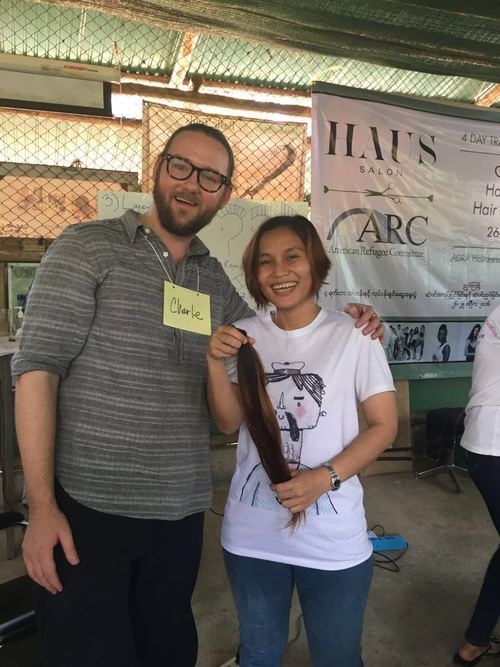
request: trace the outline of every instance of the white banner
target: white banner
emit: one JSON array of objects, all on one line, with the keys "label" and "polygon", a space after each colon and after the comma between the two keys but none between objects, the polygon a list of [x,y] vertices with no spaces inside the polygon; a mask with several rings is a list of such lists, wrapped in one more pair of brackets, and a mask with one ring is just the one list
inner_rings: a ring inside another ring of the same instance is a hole
[{"label": "white banner", "polygon": [[484,318],[500,298],[500,126],[498,122],[453,116],[410,108],[392,103],[357,99],[339,95],[336,87],[319,84],[313,90],[312,183],[311,218],[322,235],[334,267],[320,295],[322,304],[339,307],[350,301],[364,301],[373,304],[380,315],[388,317],[429,317]]}]

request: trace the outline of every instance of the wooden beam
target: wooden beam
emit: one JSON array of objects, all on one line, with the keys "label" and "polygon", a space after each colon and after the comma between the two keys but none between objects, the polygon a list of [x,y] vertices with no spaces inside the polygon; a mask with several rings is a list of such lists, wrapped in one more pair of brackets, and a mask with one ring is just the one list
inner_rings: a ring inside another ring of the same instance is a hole
[{"label": "wooden beam", "polygon": [[475,105],[483,107],[490,107],[494,104],[500,101],[500,84],[497,84],[492,87],[488,89],[483,93],[478,95],[475,101]]},{"label": "wooden beam", "polygon": [[[0,115],[5,112],[15,113],[17,116],[22,115],[32,118],[43,118],[58,119],[68,121],[90,122],[93,125],[103,125],[108,126],[112,124],[130,128],[142,128],[142,121],[133,119],[103,117],[59,112],[50,110],[44,111],[5,107],[0,107]],[[113,92],[121,92],[118,89]]]},{"label": "wooden beam", "polygon": [[183,39],[169,82],[168,87],[179,88],[183,85],[192,62],[193,53],[199,38],[199,34],[188,32],[184,32]]},{"label": "wooden beam", "polygon": [[194,91],[183,91],[175,89],[155,87],[131,83],[122,83],[120,84],[112,84],[112,92],[131,95],[136,95],[154,101],[165,102],[171,100],[197,106],[201,105],[216,106],[223,108],[230,108],[237,111],[256,112],[268,114],[279,114],[307,119],[311,116],[311,108],[295,105],[257,102],[219,95],[207,94]]},{"label": "wooden beam", "polygon": [[[204,88],[226,90],[234,90],[237,95],[242,92],[253,95],[267,95],[275,100],[280,98],[295,99],[304,106],[311,106],[311,95],[310,91],[302,91],[274,88],[267,86],[258,86],[249,84],[219,81],[214,81],[207,79],[203,79],[200,90],[202,93]],[[155,76],[140,73],[134,74],[127,72],[122,72],[121,79],[122,83],[136,83],[151,87],[152,89],[167,88],[170,81],[169,77]]]},{"label": "wooden beam", "polygon": [[136,191],[138,188],[138,176],[137,172],[95,169],[90,168],[80,167],[78,163],[70,166],[66,167],[16,163],[2,162],[0,165],[0,180],[6,176],[13,177],[30,177],[34,179],[38,177],[48,178],[47,172],[50,172],[50,178],[66,179],[86,181],[92,181],[98,183],[108,180],[112,180],[120,184],[123,190],[128,191]]},{"label": "wooden beam", "polygon": [[35,262],[40,261],[47,248],[54,239],[47,239],[4,237],[0,237],[0,262]]}]

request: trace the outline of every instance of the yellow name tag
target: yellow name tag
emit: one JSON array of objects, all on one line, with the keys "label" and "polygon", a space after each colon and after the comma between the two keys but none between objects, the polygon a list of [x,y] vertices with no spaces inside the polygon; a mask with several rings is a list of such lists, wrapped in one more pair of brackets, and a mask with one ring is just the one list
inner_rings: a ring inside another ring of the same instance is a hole
[{"label": "yellow name tag", "polygon": [[164,297],[163,320],[164,325],[191,332],[207,335],[211,335],[210,296],[165,281],[164,286]]}]

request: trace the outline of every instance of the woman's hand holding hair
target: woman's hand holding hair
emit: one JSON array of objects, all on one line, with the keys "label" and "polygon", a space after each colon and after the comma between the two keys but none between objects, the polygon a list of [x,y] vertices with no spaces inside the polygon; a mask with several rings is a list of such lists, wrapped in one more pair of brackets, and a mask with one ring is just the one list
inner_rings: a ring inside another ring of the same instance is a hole
[{"label": "woman's hand holding hair", "polygon": [[211,414],[220,431],[227,434],[235,432],[241,424],[243,417],[240,404],[237,384],[232,384],[228,374],[224,359],[236,356],[242,344],[254,339],[249,339],[237,329],[229,325],[220,325],[210,338],[206,354],[207,362],[207,398]]},{"label": "woman's hand holding hair", "polygon": [[278,500],[282,506],[288,509],[294,514],[306,509],[325,493],[331,490],[330,474],[324,466],[309,470],[298,470],[291,472],[292,478],[285,482],[278,484],[271,485],[272,490],[276,493]]},{"label": "woman's hand holding hair", "polygon": [[254,339],[247,337],[236,328],[230,325],[220,325],[212,335],[209,341],[207,352],[207,361],[220,361],[227,358],[236,356],[241,346],[247,343],[254,344]]}]

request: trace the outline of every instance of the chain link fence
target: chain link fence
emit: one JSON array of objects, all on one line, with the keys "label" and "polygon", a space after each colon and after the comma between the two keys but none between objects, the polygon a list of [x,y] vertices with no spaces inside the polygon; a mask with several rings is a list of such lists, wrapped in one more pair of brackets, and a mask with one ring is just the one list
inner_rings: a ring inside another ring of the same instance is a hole
[{"label": "chain link fence", "polygon": [[[442,77],[302,52],[281,50],[243,40],[211,35],[192,35],[137,23],[97,12],[36,2],[0,0],[0,53],[22,53],[29,56],[119,66],[123,72],[158,77],[152,82],[163,83],[163,88],[134,91],[132,83],[115,86],[112,118],[0,107],[0,282],[0,308],[16,309],[24,297],[23,290],[13,295],[8,289],[7,266],[8,262],[38,262],[45,248],[68,224],[97,217],[98,192],[103,190],[148,192],[152,185],[152,164],[170,134],[178,127],[190,122],[205,122],[221,129],[234,149],[236,161],[234,197],[290,201],[308,201],[310,190],[310,156],[308,103],[310,84],[315,80],[355,87],[469,102],[482,86],[481,82],[455,77]],[[289,115],[301,105],[303,112],[300,118]],[[278,103],[285,104],[280,115]],[[50,77],[44,77],[50,87]]]},{"label": "chain link fence", "polygon": [[[15,331],[18,309],[22,306],[34,272],[33,265],[39,261],[48,243],[70,224],[99,217],[97,209],[98,192],[111,190],[117,192],[151,191],[153,165],[166,140],[177,127],[192,122],[204,122],[222,129],[235,151],[236,163],[234,182],[234,197],[291,201],[303,201],[306,195],[305,176],[309,145],[306,122],[284,123],[201,112],[195,108],[189,111],[162,104],[144,103],[142,121],[96,118],[47,112],[7,109],[0,109],[0,274],[3,278],[3,301],[0,293],[0,335]],[[12,270],[25,275],[15,291],[11,290]]]}]

